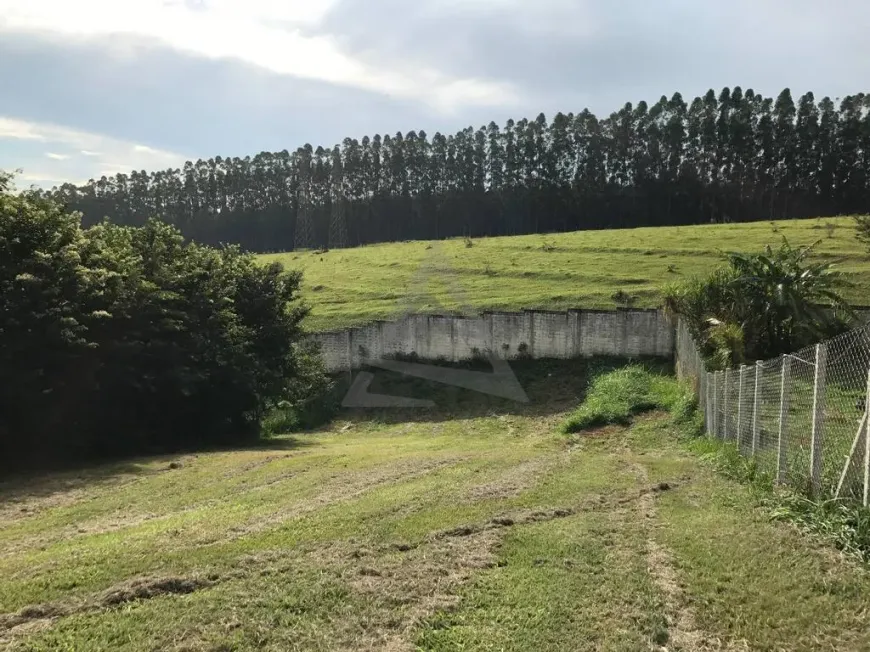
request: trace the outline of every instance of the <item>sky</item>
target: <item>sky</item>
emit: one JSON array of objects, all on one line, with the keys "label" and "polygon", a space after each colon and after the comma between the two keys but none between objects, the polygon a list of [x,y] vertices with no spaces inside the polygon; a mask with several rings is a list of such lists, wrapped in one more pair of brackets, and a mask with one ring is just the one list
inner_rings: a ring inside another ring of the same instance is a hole
[{"label": "sky", "polygon": [[739,85],[773,96],[786,86],[797,96],[811,89],[818,99],[870,91],[870,4],[863,0],[593,0],[0,0],[0,169],[22,169],[16,184],[50,186],[124,172],[180,167],[185,160],[295,149],[304,144],[331,146],[348,137],[420,130],[451,133],[468,126],[587,109],[605,117],[628,101],[655,101],[678,90],[688,99],[711,88]]}]

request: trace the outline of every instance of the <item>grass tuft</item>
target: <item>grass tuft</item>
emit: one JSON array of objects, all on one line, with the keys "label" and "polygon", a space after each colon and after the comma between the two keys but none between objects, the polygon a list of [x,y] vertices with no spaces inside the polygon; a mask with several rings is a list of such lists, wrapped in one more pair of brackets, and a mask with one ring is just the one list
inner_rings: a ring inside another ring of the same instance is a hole
[{"label": "grass tuft", "polygon": [[563,427],[564,433],[575,433],[586,429],[608,425],[628,425],[634,415],[655,409],[676,410],[677,418],[690,419],[695,411],[691,399],[686,397],[687,392],[674,378],[658,375],[640,365],[630,365],[619,369],[607,372],[594,378],[591,383],[585,400],[569,417]]},{"label": "grass tuft", "polygon": [[707,437],[703,437],[691,442],[690,447],[705,463],[711,466],[720,474],[735,481],[752,486],[756,490],[763,492],[771,491],[774,483],[772,476],[751,457],[743,455],[737,448],[735,444]]}]

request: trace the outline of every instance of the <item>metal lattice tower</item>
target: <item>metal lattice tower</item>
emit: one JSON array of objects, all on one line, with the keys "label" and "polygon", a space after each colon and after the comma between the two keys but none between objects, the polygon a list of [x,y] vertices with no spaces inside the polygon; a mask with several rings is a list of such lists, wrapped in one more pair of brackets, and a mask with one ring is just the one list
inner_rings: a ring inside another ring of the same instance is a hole
[{"label": "metal lattice tower", "polygon": [[329,237],[329,248],[343,248],[347,246],[346,207],[346,201],[343,196],[333,197],[331,219]]},{"label": "metal lattice tower", "polygon": [[312,213],[310,203],[306,200],[300,202],[299,210],[297,212],[295,238],[295,250],[314,248],[314,241]]},{"label": "metal lattice tower", "polygon": [[328,243],[330,248],[342,248],[347,246],[347,222],[346,218],[347,202],[344,186],[344,180],[342,164],[339,150],[337,146],[333,152],[333,161],[331,177],[331,217]]}]

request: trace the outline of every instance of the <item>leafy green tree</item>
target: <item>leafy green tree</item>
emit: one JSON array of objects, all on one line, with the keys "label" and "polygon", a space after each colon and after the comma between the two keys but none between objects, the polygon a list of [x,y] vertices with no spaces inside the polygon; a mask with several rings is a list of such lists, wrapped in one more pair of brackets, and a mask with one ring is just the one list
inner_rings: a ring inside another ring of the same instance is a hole
[{"label": "leafy green tree", "polygon": [[730,180],[732,167],[734,162],[732,125],[733,115],[732,95],[730,87],[724,87],[720,93],[718,100],[718,115],[716,119],[716,139],[717,143],[715,159],[715,168],[718,174],[722,175],[723,180]]},{"label": "leafy green tree", "polygon": [[732,286],[740,299],[748,341],[761,348],[757,353],[777,354],[800,348],[809,343],[831,336],[842,328],[842,316],[851,314],[850,308],[838,291],[846,284],[841,274],[832,264],[807,261],[814,246],[793,248],[784,237],[781,247],[775,250],[768,246],[763,254],[753,255],[734,253],[728,254],[728,262],[737,275]]},{"label": "leafy green tree", "polygon": [[[94,343],[88,336],[88,327],[102,315],[103,306],[91,298],[98,295],[100,279],[91,274],[82,261],[84,238],[76,216],[68,214],[48,202],[0,192],[0,389],[0,435],[5,439],[28,434],[21,426],[29,420],[39,421],[46,430],[52,427],[66,428],[75,401],[79,375],[87,370],[79,367],[78,361]],[[95,310],[86,313],[82,305],[84,296]],[[48,409],[54,403],[56,410]]]},{"label": "leafy green tree", "polygon": [[820,115],[817,146],[819,153],[819,168],[817,172],[817,188],[826,211],[832,206],[836,183],[838,150],[837,145],[837,137],[839,117],[835,109],[834,104],[829,97],[824,97],[819,104],[819,111]]},{"label": "leafy green tree", "polygon": [[280,402],[299,403],[324,386],[316,355],[303,344],[301,321],[308,310],[298,302],[300,275],[276,265],[263,266],[236,246],[217,249],[184,240],[177,228],[153,219],[136,228],[104,222],[83,230],[80,217],[33,193],[14,194],[0,193],[0,459],[14,463],[31,458],[102,455],[165,450],[256,438],[265,414]]},{"label": "leafy green tree", "polygon": [[752,158],[753,150],[754,116],[753,111],[755,100],[755,95],[753,89],[748,89],[744,95],[742,88],[738,86],[732,90],[730,100],[732,107],[729,126],[729,141],[731,153],[731,169],[727,179],[730,186],[729,194],[732,200],[729,212],[734,221],[738,221],[742,218],[752,185],[751,180],[754,167]]},{"label": "leafy green tree", "polygon": [[756,138],[756,164],[757,168],[756,181],[758,188],[757,194],[770,220],[777,216],[776,209],[777,189],[776,184],[778,165],[778,149],[776,141],[775,127],[772,112],[772,102],[771,98],[764,98],[759,107],[759,117]]}]

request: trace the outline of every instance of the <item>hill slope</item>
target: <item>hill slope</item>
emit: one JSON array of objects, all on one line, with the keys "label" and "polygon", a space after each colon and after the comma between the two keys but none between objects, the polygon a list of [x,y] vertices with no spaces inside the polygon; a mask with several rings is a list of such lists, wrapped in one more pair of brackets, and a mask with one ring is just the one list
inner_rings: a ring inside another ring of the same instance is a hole
[{"label": "hill slope", "polygon": [[263,255],[262,260],[278,260],[305,273],[304,296],[314,308],[306,323],[310,330],[333,329],[377,319],[396,318],[404,309],[419,312],[446,312],[462,308],[514,310],[524,308],[563,309],[573,307],[613,308],[628,301],[638,307],[656,307],[659,303],[663,284],[705,272],[718,263],[721,251],[759,251],[767,244],[777,245],[785,235],[793,245],[817,242],[816,256],[835,261],[855,285],[846,292],[852,302],[865,305],[870,294],[870,258],[865,247],[856,241],[851,218],[826,219],[594,231],[434,242],[420,241],[375,245],[352,249]]},{"label": "hill slope", "polygon": [[139,460],[3,483],[0,487],[0,650],[188,650],[192,652],[318,650],[660,650],[867,650],[870,643],[865,597],[870,591],[870,572],[755,508],[751,492],[720,477],[676,440],[681,432],[664,413],[639,417],[629,428],[612,427],[567,438],[556,431],[583,391],[590,369],[585,361],[516,364],[516,370],[532,401],[525,405],[378,372],[376,390],[436,398],[438,409],[349,414],[320,433],[278,438],[261,448]]}]

